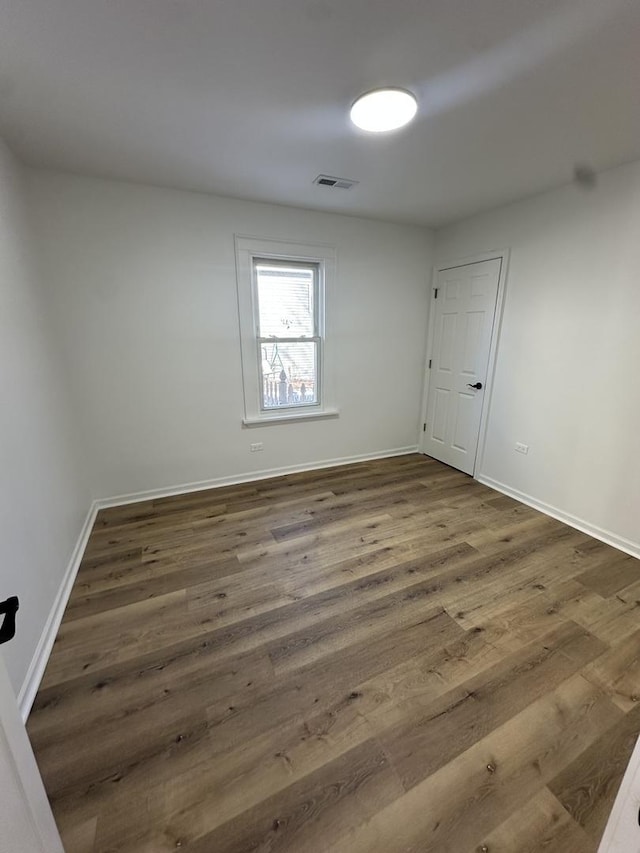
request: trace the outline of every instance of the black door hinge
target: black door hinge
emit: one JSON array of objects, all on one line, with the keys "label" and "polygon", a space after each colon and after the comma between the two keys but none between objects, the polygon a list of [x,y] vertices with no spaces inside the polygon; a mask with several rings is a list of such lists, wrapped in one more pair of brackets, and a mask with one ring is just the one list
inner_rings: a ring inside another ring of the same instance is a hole
[{"label": "black door hinge", "polygon": [[424,423],[423,424],[423,432],[426,432],[426,425],[428,424]]},{"label": "black door hinge", "polygon": [[4,619],[0,628],[0,644],[7,642],[13,638],[15,634],[15,621],[16,613],[19,607],[19,601],[17,596],[13,596],[0,603],[0,615],[4,613]]},{"label": "black door hinge", "polygon": [[428,366],[429,369],[431,369],[432,365],[432,359],[429,359]]},{"label": "black door hinge", "polygon": [[434,288],[434,298],[437,299],[438,297],[438,288]]}]

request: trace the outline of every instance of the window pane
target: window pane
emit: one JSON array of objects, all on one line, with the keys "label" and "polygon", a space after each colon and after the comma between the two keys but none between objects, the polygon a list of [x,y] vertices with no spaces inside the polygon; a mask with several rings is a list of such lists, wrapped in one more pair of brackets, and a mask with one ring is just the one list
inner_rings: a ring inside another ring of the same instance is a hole
[{"label": "window pane", "polygon": [[314,269],[308,266],[284,265],[280,266],[256,262],[256,270],[259,311],[260,337],[295,337],[306,336],[311,337],[315,335],[314,304]]},{"label": "window pane", "polygon": [[286,343],[278,342],[261,343],[261,345],[262,365],[262,409],[270,409],[282,406],[297,406],[312,405],[318,403],[317,342]]}]

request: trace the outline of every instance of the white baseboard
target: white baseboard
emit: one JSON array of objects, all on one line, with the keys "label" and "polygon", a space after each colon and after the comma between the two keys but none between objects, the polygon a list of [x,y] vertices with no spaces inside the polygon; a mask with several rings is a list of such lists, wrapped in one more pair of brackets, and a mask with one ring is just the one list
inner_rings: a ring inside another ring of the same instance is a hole
[{"label": "white baseboard", "polygon": [[75,580],[98,510],[98,506],[94,500],[87,514],[63,578],[23,683],[17,697],[18,704],[22,719],[26,722],[46,667]]},{"label": "white baseboard", "polygon": [[241,475],[231,476],[94,500],[89,510],[41,636],[24,681],[18,695],[18,703],[23,720],[27,719],[41,681],[58,632],[71,591],[97,514],[100,509],[183,494],[270,478],[287,474],[333,467],[401,455],[406,455],[417,452],[417,445],[377,452],[253,472]]},{"label": "white baseboard", "polygon": [[518,490],[484,475],[479,475],[475,478],[481,483],[540,511],[599,540],[635,557],[640,559],[640,544],[627,539],[607,530],[601,528]]},{"label": "white baseboard", "polygon": [[331,459],[310,463],[303,463],[295,465],[255,471],[240,475],[234,475],[144,491],[105,498],[97,499],[95,503],[98,509],[114,507],[145,501],[152,500],[232,485],[236,485],[296,473],[334,467],[402,455],[406,455],[419,452],[416,445],[371,453]]}]

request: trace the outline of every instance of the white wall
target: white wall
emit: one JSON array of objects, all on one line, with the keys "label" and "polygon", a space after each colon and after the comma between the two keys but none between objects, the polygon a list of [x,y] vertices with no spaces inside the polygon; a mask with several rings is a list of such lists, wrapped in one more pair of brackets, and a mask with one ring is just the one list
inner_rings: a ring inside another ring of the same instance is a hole
[{"label": "white wall", "polygon": [[[84,429],[91,442],[89,470],[94,497],[110,496],[416,445],[424,361],[432,239],[428,230],[187,192],[34,171],[30,178],[30,197],[36,220],[42,260],[50,277],[52,307]],[[338,419],[242,429],[243,406],[236,296],[234,233],[295,241],[332,243],[338,250],[338,294],[329,309],[334,333]],[[249,443],[263,440],[264,452],[249,454]]]},{"label": "white wall", "polygon": [[[484,459],[481,474],[587,523],[640,550],[640,324],[640,162],[600,174],[597,188],[588,192],[573,185],[472,218],[437,233],[437,257],[441,262],[499,248],[511,248],[504,315]],[[513,452],[516,440],[531,445],[528,457]]]},{"label": "white wall", "polygon": [[16,694],[22,686],[42,634],[89,507],[89,491],[84,482],[76,432],[65,385],[43,307],[42,294],[25,210],[22,169],[0,140],[0,554],[0,600],[14,594],[20,597],[16,638],[1,648]]}]

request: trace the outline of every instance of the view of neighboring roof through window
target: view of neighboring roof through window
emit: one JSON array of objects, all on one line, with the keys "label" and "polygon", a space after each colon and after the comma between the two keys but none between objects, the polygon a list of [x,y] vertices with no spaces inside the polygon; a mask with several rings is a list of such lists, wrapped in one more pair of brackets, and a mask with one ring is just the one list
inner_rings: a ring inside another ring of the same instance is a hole
[{"label": "view of neighboring roof through window", "polygon": [[259,364],[261,403],[261,410],[317,406],[320,400],[320,355],[321,339],[319,333],[318,300],[318,265],[299,262],[287,262],[254,258],[255,291],[257,299]]}]

